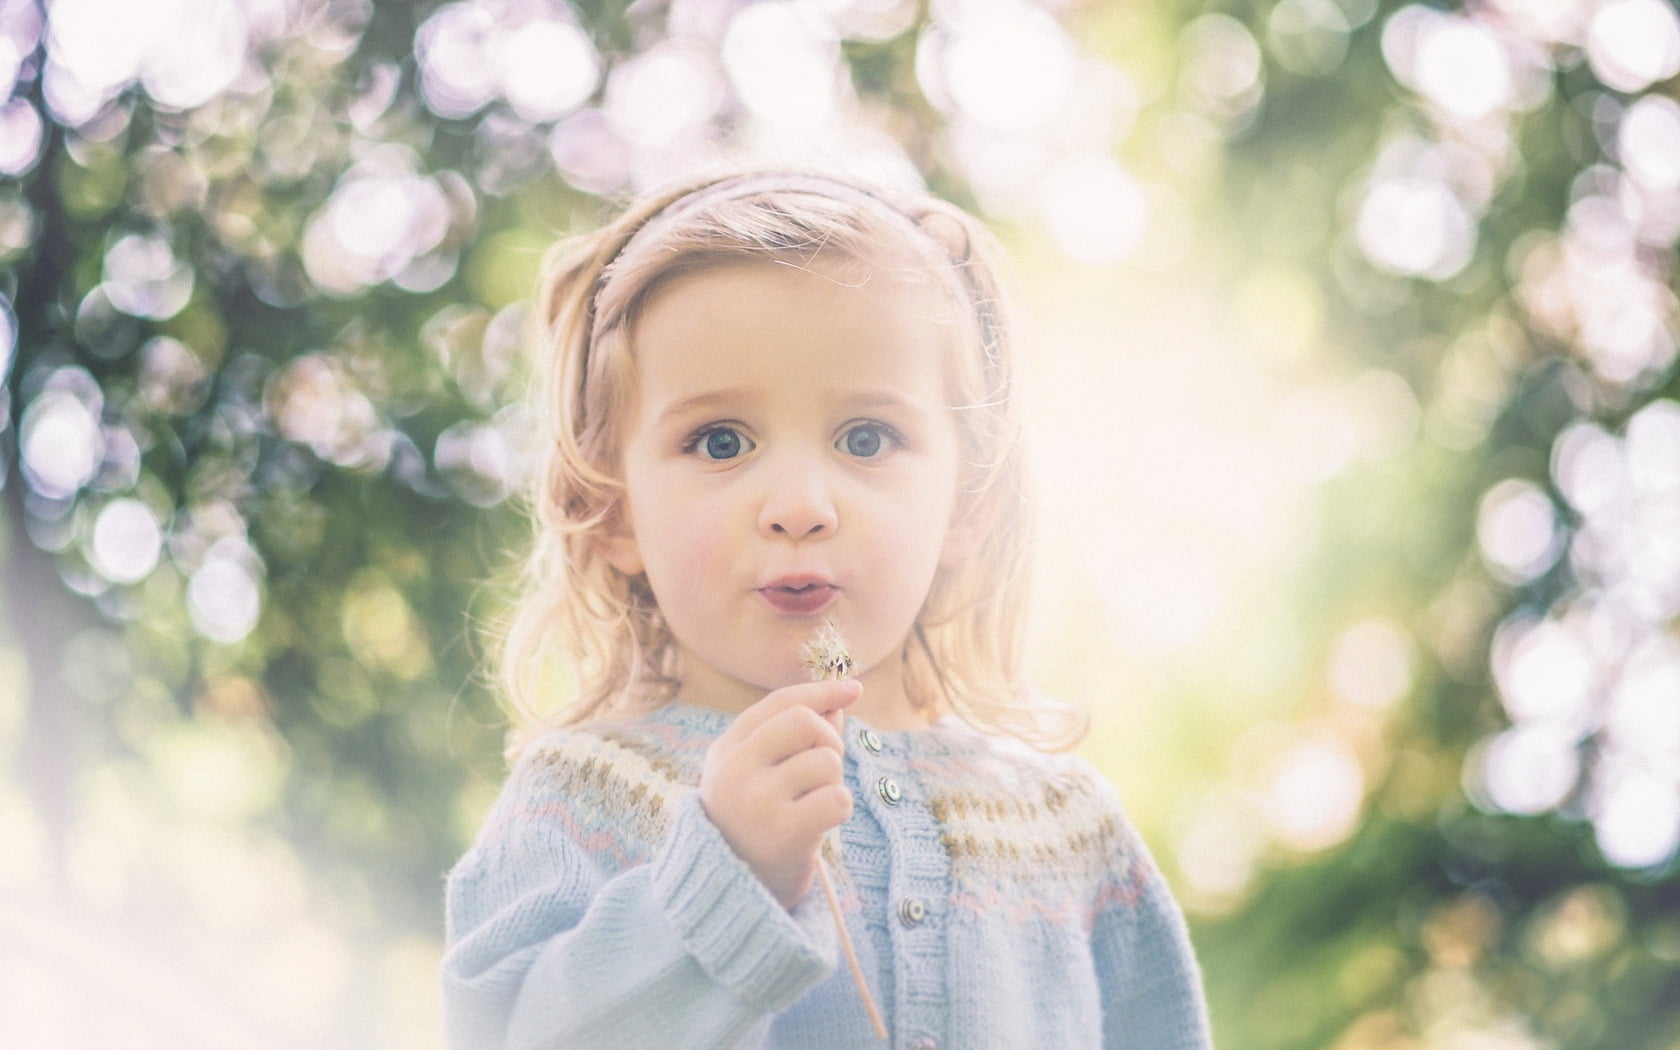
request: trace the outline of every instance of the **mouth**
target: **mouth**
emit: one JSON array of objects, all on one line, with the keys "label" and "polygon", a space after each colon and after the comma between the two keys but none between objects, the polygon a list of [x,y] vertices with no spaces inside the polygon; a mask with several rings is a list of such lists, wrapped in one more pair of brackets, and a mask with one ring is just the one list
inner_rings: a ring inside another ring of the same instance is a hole
[{"label": "mouth", "polygon": [[777,611],[788,614],[807,615],[821,611],[837,598],[840,588],[825,578],[811,576],[781,578],[756,590]]}]

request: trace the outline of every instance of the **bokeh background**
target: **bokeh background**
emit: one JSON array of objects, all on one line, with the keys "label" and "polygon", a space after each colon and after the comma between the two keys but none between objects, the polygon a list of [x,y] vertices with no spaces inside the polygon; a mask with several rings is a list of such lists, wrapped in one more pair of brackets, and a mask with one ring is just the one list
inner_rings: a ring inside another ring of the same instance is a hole
[{"label": "bokeh background", "polygon": [[0,0],[0,573],[0,1044],[18,1049],[436,1047],[442,874],[467,843],[501,779],[501,714],[481,675],[481,626],[527,533],[516,495],[529,464],[522,304],[547,245],[597,222],[627,195],[723,162],[808,161],[927,183],[991,220],[1012,250],[1029,312],[1029,384],[1044,533],[1033,668],[1043,688],[1090,704],[1097,728],[1082,750],[1116,781],[1190,913],[1224,1050],[1673,1050],[1680,1042],[1680,416],[1674,271],[1680,224],[1680,18],[1668,0],[1208,0],[451,0]]}]

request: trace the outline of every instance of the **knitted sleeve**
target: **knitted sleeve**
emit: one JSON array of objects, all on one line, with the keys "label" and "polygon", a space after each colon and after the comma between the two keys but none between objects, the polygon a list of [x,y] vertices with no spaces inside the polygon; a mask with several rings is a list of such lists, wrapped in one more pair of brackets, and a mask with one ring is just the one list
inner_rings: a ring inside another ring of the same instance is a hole
[{"label": "knitted sleeve", "polygon": [[601,827],[601,812],[623,813],[623,807],[561,791],[542,763],[525,763],[513,773],[479,840],[450,875],[447,893],[447,948],[441,972],[446,1040],[452,1050],[693,1048],[743,1050],[761,1045],[773,1014],[789,1005],[834,968],[833,933],[817,900],[787,913],[734,854],[689,790],[671,805],[661,834],[644,858],[624,828]]},{"label": "knitted sleeve", "polygon": [[1092,945],[1103,1008],[1103,1045],[1106,1050],[1210,1050],[1212,1044],[1200,974],[1180,910],[1154,860],[1133,827],[1122,817],[1108,885],[1102,893],[1092,932]]}]

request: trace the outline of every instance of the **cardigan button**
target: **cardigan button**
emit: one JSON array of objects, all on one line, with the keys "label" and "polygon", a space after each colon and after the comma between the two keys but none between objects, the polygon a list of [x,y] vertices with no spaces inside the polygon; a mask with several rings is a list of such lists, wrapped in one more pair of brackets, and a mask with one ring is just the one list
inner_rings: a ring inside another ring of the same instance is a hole
[{"label": "cardigan button", "polygon": [[897,806],[902,798],[902,791],[897,782],[889,777],[881,777],[877,782],[876,786],[879,797],[889,806]]},{"label": "cardigan button", "polygon": [[938,1050],[938,1042],[932,1038],[923,1036],[917,1039],[910,1044],[910,1050]]},{"label": "cardigan button", "polygon": [[878,754],[882,751],[883,743],[879,735],[872,729],[866,727],[862,729],[859,735],[859,740],[866,749],[872,753]]},{"label": "cardigan button", "polygon": [[908,928],[917,926],[923,922],[926,917],[926,906],[921,899],[914,897],[904,898],[898,908],[898,916],[902,925]]}]

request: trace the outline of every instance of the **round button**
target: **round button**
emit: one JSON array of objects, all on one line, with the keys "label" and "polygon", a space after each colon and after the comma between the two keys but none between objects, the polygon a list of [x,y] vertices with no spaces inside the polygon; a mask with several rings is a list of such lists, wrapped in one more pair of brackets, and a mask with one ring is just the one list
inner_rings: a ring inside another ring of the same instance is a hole
[{"label": "round button", "polygon": [[911,1050],[938,1050],[938,1042],[932,1038],[924,1036],[916,1039],[911,1045]]},{"label": "round button", "polygon": [[926,917],[926,906],[920,898],[910,897],[901,901],[898,910],[898,915],[903,927],[914,927],[923,922]]},{"label": "round button", "polygon": [[878,780],[876,787],[879,796],[888,806],[895,806],[899,804],[902,798],[902,791],[897,782],[888,777],[883,777]]},{"label": "round button", "polygon": [[863,728],[859,735],[859,740],[866,749],[872,753],[879,754],[884,746],[880,737],[873,729]]}]

